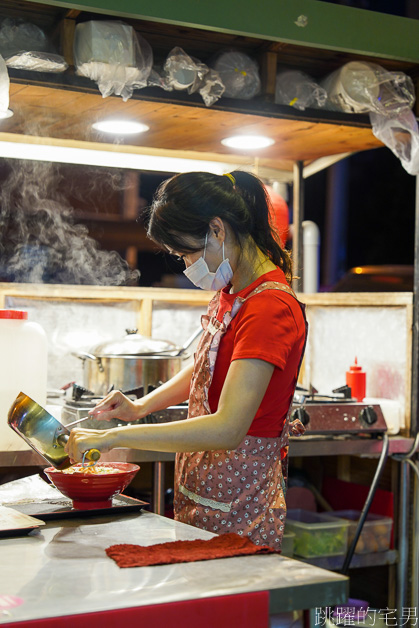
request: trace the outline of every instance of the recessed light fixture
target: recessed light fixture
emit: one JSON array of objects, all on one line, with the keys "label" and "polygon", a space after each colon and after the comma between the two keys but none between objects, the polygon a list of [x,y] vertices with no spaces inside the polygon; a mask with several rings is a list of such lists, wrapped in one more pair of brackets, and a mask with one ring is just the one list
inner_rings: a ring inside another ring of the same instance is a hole
[{"label": "recessed light fixture", "polygon": [[109,133],[117,135],[124,135],[142,133],[149,130],[149,127],[145,124],[130,120],[109,119],[96,122],[92,125],[94,129],[102,132]]},{"label": "recessed light fixture", "polygon": [[12,117],[14,115],[12,110],[8,109],[5,111],[0,111],[0,119],[4,119]]},{"label": "recessed light fixture", "polygon": [[225,138],[220,142],[225,146],[232,148],[241,149],[256,149],[265,148],[274,144],[275,142],[270,138],[265,136],[255,135],[238,135]]}]

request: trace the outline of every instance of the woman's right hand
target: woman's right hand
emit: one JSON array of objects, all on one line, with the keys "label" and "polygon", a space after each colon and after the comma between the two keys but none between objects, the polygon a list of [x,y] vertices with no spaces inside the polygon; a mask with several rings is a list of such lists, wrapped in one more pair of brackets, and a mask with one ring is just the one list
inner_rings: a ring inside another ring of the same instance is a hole
[{"label": "woman's right hand", "polygon": [[146,405],[141,398],[135,402],[132,401],[119,391],[113,391],[107,395],[88,413],[93,419],[108,420],[116,418],[122,421],[129,422],[139,419],[150,413],[146,409]]}]

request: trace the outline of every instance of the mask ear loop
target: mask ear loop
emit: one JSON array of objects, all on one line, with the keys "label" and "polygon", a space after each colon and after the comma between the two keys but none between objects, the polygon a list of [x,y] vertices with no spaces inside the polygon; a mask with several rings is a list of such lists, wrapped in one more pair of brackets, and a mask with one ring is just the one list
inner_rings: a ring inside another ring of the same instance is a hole
[{"label": "mask ear loop", "polygon": [[[206,235],[204,249],[203,259],[205,260],[206,249],[208,237],[208,232]],[[222,246],[223,261],[225,261],[224,244],[224,240]]]}]

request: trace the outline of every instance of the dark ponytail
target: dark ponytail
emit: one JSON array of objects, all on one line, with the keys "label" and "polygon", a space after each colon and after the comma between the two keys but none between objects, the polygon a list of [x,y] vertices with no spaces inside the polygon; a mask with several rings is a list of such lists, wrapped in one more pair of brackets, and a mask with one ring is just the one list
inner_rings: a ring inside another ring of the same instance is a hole
[{"label": "dark ponytail", "polygon": [[270,258],[272,262],[282,269],[289,283],[291,284],[292,278],[292,266],[290,253],[280,246],[280,237],[273,223],[273,211],[272,204],[266,189],[261,180],[254,175],[243,171],[233,171],[231,174],[234,178],[236,182],[236,190],[242,197],[247,206],[252,217],[252,227],[249,232],[256,244],[264,254]]},{"label": "dark ponytail", "polygon": [[162,183],[158,189],[149,212],[148,236],[157,243],[177,252],[190,253],[202,250],[210,221],[217,216],[228,223],[240,245],[243,245],[244,239],[250,235],[260,250],[282,269],[290,284],[292,277],[291,260],[288,252],[281,247],[279,238],[272,225],[272,207],[264,185],[256,176],[244,171],[233,171],[230,176],[221,176],[210,173],[197,172],[178,174]]}]

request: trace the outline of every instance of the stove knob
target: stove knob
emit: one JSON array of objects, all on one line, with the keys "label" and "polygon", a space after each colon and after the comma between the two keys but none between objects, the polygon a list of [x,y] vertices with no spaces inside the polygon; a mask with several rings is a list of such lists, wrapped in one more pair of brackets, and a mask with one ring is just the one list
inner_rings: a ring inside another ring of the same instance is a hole
[{"label": "stove knob", "polygon": [[376,423],[378,419],[377,414],[372,406],[367,406],[361,410],[358,417],[360,422],[363,427],[367,428],[371,426]]},{"label": "stove knob", "polygon": [[306,410],[302,407],[297,407],[299,408],[294,409],[292,413],[291,418],[292,422],[294,420],[299,419],[303,425],[303,426],[307,426],[310,420],[310,416]]}]

